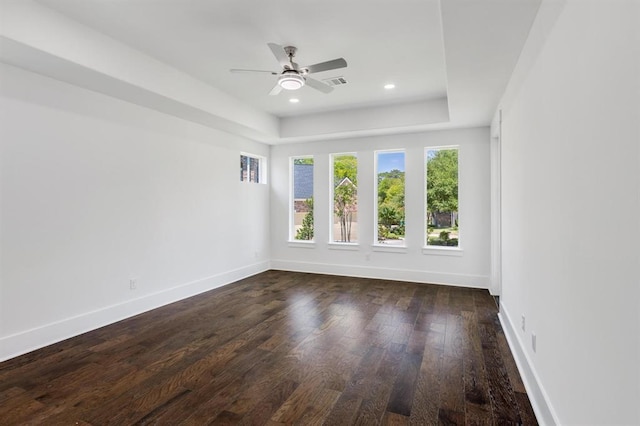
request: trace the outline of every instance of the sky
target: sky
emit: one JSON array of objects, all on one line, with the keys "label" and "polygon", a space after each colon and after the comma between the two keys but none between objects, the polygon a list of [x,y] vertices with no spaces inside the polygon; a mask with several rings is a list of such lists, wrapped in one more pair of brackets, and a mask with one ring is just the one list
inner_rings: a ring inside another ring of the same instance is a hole
[{"label": "sky", "polygon": [[387,172],[396,169],[401,171],[405,171],[404,160],[405,152],[382,152],[378,154],[378,168],[377,173]]}]

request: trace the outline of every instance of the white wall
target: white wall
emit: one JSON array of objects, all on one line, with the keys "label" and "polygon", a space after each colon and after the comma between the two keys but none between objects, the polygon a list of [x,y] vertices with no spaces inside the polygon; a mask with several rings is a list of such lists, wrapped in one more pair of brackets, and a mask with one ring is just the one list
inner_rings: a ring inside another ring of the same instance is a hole
[{"label": "white wall", "polygon": [[[575,1],[566,3],[538,56],[512,98],[503,105],[502,144],[502,282],[501,315],[533,397],[541,423],[568,425],[640,424],[640,318],[639,249],[640,185],[640,58],[640,3],[632,1]],[[532,350],[531,333],[537,334],[537,352]],[[523,313],[526,317],[526,332],[521,329],[520,320]]]},{"label": "white wall", "polygon": [[99,92],[181,118],[238,135],[260,141],[270,140],[278,136],[278,118],[248,106],[232,96],[119,41],[107,36],[33,0],[0,1],[0,61]]},{"label": "white wall", "polygon": [[[268,156],[269,147],[6,65],[0,65],[1,214],[0,360],[269,268],[269,186],[239,182],[239,151]],[[138,279],[137,290],[129,290],[129,278]]]},{"label": "white wall", "polygon": [[[490,193],[489,128],[484,128],[467,129],[343,140],[304,143],[274,146],[271,151],[272,170],[271,191],[271,241],[272,267],[281,269],[426,282],[443,283],[488,288],[490,269]],[[459,145],[459,156],[461,245],[462,251],[458,257],[423,253],[424,147]],[[374,150],[406,149],[406,251],[401,253],[380,252],[373,250],[374,204],[377,198],[374,194]],[[354,250],[340,250],[329,247],[330,195],[330,174],[329,153],[356,152],[358,156],[358,206],[359,246]],[[289,245],[289,157],[301,155],[314,155],[314,206],[315,244],[310,248]]]}]

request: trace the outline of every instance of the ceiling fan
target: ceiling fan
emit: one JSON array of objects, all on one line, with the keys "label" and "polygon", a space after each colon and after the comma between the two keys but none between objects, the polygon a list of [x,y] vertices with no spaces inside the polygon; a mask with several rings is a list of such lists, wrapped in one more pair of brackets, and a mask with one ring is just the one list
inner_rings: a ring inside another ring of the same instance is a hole
[{"label": "ceiling fan", "polygon": [[297,90],[306,85],[324,93],[330,93],[334,88],[314,78],[309,77],[309,74],[347,67],[347,62],[342,58],[336,59],[302,67],[293,61],[297,48],[293,46],[288,46],[284,47],[274,43],[268,43],[268,46],[280,64],[284,69],[280,72],[261,70],[237,69],[229,69],[233,73],[268,73],[279,76],[276,84],[269,94],[274,95],[279,94],[282,89],[289,90]]}]

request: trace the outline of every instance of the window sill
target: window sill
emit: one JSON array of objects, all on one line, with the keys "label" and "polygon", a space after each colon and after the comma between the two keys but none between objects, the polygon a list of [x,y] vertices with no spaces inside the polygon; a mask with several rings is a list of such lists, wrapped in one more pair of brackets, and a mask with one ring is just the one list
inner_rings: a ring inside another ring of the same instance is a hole
[{"label": "window sill", "polygon": [[377,244],[373,244],[372,247],[372,251],[377,252],[401,253],[407,253],[407,248],[405,245],[399,246],[401,245],[393,245]]},{"label": "window sill", "polygon": [[355,251],[359,250],[359,246],[360,247],[358,243],[345,243],[335,242],[332,242],[328,243],[328,248],[334,250],[348,250]]},{"label": "window sill", "polygon": [[426,246],[422,248],[422,253],[425,255],[430,255],[451,256],[457,256],[459,257],[463,255],[463,250],[458,247]]},{"label": "window sill", "polygon": [[315,241],[297,240],[292,240],[288,241],[288,247],[305,248],[315,248],[316,244]]}]

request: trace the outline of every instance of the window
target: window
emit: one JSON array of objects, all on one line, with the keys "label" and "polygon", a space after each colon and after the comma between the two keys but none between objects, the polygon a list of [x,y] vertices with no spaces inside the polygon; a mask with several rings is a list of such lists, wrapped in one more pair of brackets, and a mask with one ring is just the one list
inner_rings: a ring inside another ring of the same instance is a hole
[{"label": "window", "polygon": [[404,246],[405,228],[405,153],[402,149],[394,151],[376,151],[376,172],[377,176],[376,183],[377,203],[376,207],[377,225],[375,230],[377,244]]},{"label": "window", "polygon": [[458,149],[454,147],[446,147],[442,148],[426,148],[426,246],[440,246],[457,247],[459,243],[459,236],[458,229],[459,225],[458,210]]},{"label": "window", "polygon": [[357,242],[357,156],[353,153],[348,153],[344,154],[331,154],[331,165],[333,182],[332,193],[332,211],[331,242],[350,243]]},{"label": "window", "polygon": [[313,198],[313,178],[314,162],[313,157],[295,157],[291,159],[291,176],[292,188],[291,195],[290,240],[313,240],[314,235]]},{"label": "window", "polygon": [[244,182],[266,183],[266,178],[265,168],[266,158],[250,154],[241,153],[240,158],[240,180]]}]

